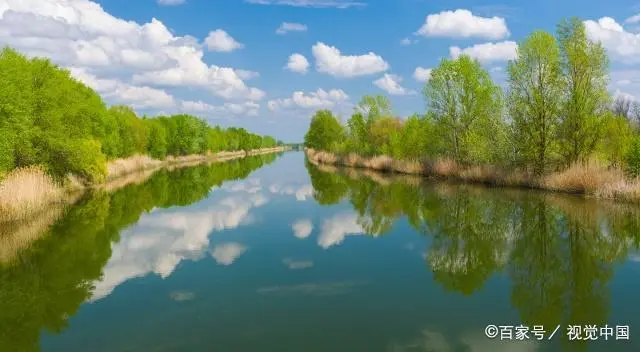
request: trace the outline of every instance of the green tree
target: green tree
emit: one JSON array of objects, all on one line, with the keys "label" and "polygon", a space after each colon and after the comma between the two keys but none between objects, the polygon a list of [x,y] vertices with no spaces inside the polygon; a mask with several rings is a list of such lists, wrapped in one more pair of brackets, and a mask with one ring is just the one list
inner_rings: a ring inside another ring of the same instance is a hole
[{"label": "green tree", "polygon": [[437,140],[434,135],[433,126],[430,120],[424,118],[416,115],[410,117],[405,121],[399,137],[400,142],[395,152],[394,157],[405,159],[419,159],[423,157],[434,157],[438,147]]},{"label": "green tree", "polygon": [[518,155],[527,165],[532,164],[535,175],[542,175],[547,168],[549,162],[557,148],[555,139],[560,118],[562,90],[560,59],[560,49],[555,39],[552,35],[542,31],[537,31],[532,34],[522,43],[518,47],[518,58],[508,64],[509,82],[509,97],[508,104],[509,112],[513,122],[514,140],[517,144]]},{"label": "green tree", "polygon": [[336,117],[328,110],[319,110],[312,118],[309,129],[304,138],[306,146],[313,149],[331,151],[335,150],[338,144],[342,142],[344,138],[344,129]]},{"label": "green tree", "polygon": [[635,136],[625,156],[627,166],[627,170],[632,176],[636,177],[640,177],[640,136]]},{"label": "green tree", "polygon": [[348,136],[347,141],[347,146],[346,146],[349,151],[355,151],[364,154],[369,154],[372,148],[370,146],[368,140],[368,134],[369,128],[365,119],[364,115],[360,112],[356,112],[351,116],[347,122],[347,132]]},{"label": "green tree", "polygon": [[437,68],[432,71],[431,77],[424,89],[424,93],[429,109],[428,117],[434,120],[445,148],[444,153],[457,161],[466,162],[484,162],[498,159],[494,153],[497,137],[501,137],[504,130],[504,125],[501,119],[502,115],[502,96],[501,89],[493,83],[487,71],[478,62],[465,54],[454,60],[443,59]]},{"label": "green tree", "polygon": [[168,144],[167,143],[167,131],[161,122],[157,120],[153,119],[146,119],[145,121],[147,125],[148,135],[148,142],[146,148],[148,154],[154,158],[158,159],[162,159],[166,157]]},{"label": "green tree", "polygon": [[0,53],[0,95],[0,143],[0,174],[12,170],[20,162],[17,158],[20,150],[32,150],[31,142],[32,120],[32,92],[31,85],[32,79],[29,61],[23,56],[12,50],[5,48]]},{"label": "green tree", "polygon": [[369,132],[369,137],[372,145],[375,146],[377,152],[386,155],[394,155],[394,147],[396,150],[399,148],[400,138],[399,138],[403,128],[403,123],[400,119],[388,117],[382,117],[377,119],[371,124]]},{"label": "green tree", "polygon": [[228,129],[212,128],[202,119],[188,115],[178,115],[153,119],[141,118],[130,108],[125,106],[114,106],[108,109],[98,94],[90,88],[73,78],[69,72],[56,66],[46,59],[39,58],[29,59],[12,49],[6,48],[0,52],[0,153],[0,177],[15,168],[37,164],[44,166],[54,177],[61,178],[70,173],[77,174],[88,183],[97,182],[104,179],[106,171],[106,160],[146,153],[156,158],[164,158],[167,154],[182,155],[219,151],[227,148],[240,149],[251,149],[275,145],[274,138],[260,136],[241,129]]},{"label": "green tree", "polygon": [[392,116],[391,107],[391,102],[387,97],[380,95],[373,96],[365,95],[361,99],[356,108],[359,112],[363,113],[368,123],[370,123],[374,120],[380,117],[388,117]]},{"label": "green tree", "polygon": [[610,111],[604,113],[602,132],[602,136],[598,148],[601,155],[611,166],[620,166],[624,164],[626,155],[631,146],[633,138],[633,132],[629,121],[625,116],[617,115]]},{"label": "green tree", "polygon": [[564,103],[559,133],[561,151],[567,164],[586,160],[596,148],[602,135],[602,124],[604,112],[610,107],[610,98],[607,90],[608,82],[607,74],[608,60],[605,50],[600,43],[593,42],[588,39],[584,23],[579,18],[573,18],[559,23],[557,36],[560,44],[562,68],[564,73]]}]

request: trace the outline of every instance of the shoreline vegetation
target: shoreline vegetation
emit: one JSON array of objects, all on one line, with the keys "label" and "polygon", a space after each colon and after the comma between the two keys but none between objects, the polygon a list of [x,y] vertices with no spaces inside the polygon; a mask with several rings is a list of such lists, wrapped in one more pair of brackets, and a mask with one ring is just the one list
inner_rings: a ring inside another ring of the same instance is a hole
[{"label": "shoreline vegetation", "polygon": [[[59,234],[67,229],[64,224],[69,221],[88,221],[96,226],[82,226],[74,229],[80,231],[81,236],[87,235],[86,231],[113,231],[117,234],[118,230],[138,221],[139,217],[157,207],[166,208],[191,204],[207,197],[212,187],[219,187],[229,181],[244,179],[256,170],[275,161],[280,154],[277,150],[262,150],[253,152],[246,156],[242,153],[224,153],[218,159],[213,156],[206,158],[191,157],[198,160],[178,164],[174,163],[126,174],[104,185],[99,185],[66,195],[62,200],[43,207],[35,214],[29,217],[5,222],[0,221],[0,266],[20,262],[15,260],[25,250],[42,240],[47,243],[46,238],[52,233]],[[121,225],[113,227],[101,224],[109,213],[122,220],[114,220]],[[87,209],[89,215],[81,209]]]},{"label": "shoreline vegetation", "polygon": [[364,96],[348,118],[338,118],[330,110],[318,110],[312,118],[303,142],[308,159],[315,163],[337,165],[424,176],[497,186],[532,188],[564,193],[579,194],[597,198],[640,202],[640,102],[622,94],[612,95],[609,91],[609,58],[602,44],[589,39],[583,22],[576,17],[558,23],[556,35],[543,31],[533,32],[518,44],[516,55],[506,66],[506,82],[501,85],[494,82],[488,69],[479,61],[465,54],[443,59],[431,70],[423,89],[427,112],[403,118],[393,114],[390,100],[383,96]]},{"label": "shoreline vegetation", "polygon": [[[348,167],[342,165],[317,163],[309,158],[309,163],[321,173],[339,175],[348,179],[358,181],[364,179],[369,180],[382,187],[388,187],[397,184],[413,187],[421,187],[432,184],[435,189],[439,189],[446,193],[453,188],[463,187],[467,189],[472,189],[480,193],[486,193],[491,191],[485,184],[472,182],[449,183],[445,178],[442,182],[430,183],[433,179],[422,175],[383,171],[370,168]],[[539,196],[555,205],[564,205],[559,207],[563,212],[574,217],[577,221],[594,220],[593,223],[597,223],[596,219],[602,214],[614,215],[624,219],[623,213],[633,214],[633,219],[640,219],[640,208],[631,203],[617,201],[610,199],[602,199],[579,197],[570,197],[565,194],[537,188],[530,189],[535,190],[534,197]],[[516,200],[523,195],[530,195],[528,188],[518,187],[505,187],[500,194],[506,195],[509,199]]]},{"label": "shoreline vegetation", "polygon": [[539,177],[533,175],[486,165],[462,166],[450,159],[424,160],[396,160],[388,156],[382,155],[370,157],[364,157],[354,153],[343,155],[306,148],[305,153],[309,161],[318,166],[326,165],[377,171],[383,173],[391,173],[429,177],[441,180],[446,180],[500,187],[508,187],[543,190],[561,193],[585,195],[601,199],[612,199],[640,203],[640,179],[629,180],[620,169],[609,169],[593,161],[583,164],[576,164],[565,170]]},{"label": "shoreline vegetation", "polygon": [[150,173],[157,168],[194,165],[212,160],[220,160],[286,149],[284,143],[273,138],[252,133],[243,128],[212,126],[205,119],[185,114],[149,117],[139,116],[131,107],[118,105],[108,106],[97,92],[73,77],[70,72],[55,65],[45,58],[29,58],[10,48],[0,50],[0,152],[0,222],[25,218],[52,203],[69,201],[74,198],[73,194],[92,188],[114,189],[128,182],[125,178],[135,181],[135,172]]},{"label": "shoreline vegetation", "polygon": [[264,148],[247,151],[238,151],[188,155],[176,157],[171,156],[162,160],[154,159],[145,155],[137,155],[128,158],[114,160],[107,163],[107,175],[104,183],[86,185],[79,181],[71,174],[59,183],[42,168],[36,166],[12,170],[0,183],[0,224],[7,222],[29,219],[59,205],[66,205],[74,203],[88,190],[97,189],[111,192],[131,184],[143,182],[150,177],[157,171],[164,168],[171,169],[196,166],[202,164],[220,162],[252,156],[286,151],[289,147],[279,146],[280,147]]}]

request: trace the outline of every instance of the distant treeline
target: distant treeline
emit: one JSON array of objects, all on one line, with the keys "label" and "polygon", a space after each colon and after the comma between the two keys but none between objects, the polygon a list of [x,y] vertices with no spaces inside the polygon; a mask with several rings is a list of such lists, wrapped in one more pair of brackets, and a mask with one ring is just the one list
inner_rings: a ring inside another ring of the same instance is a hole
[{"label": "distant treeline", "polygon": [[71,77],[69,72],[54,65],[47,59],[39,58],[29,59],[12,49],[4,48],[0,54],[0,176],[13,169],[34,165],[40,165],[57,178],[70,173],[77,175],[90,182],[101,182],[106,176],[106,160],[127,157],[137,154],[147,154],[160,159],[168,155],[175,156],[210,152],[244,150],[271,147],[282,144],[271,137],[253,134],[242,128],[230,128],[210,127],[204,120],[188,115],[176,115],[156,118],[138,117],[132,109],[124,106],[107,106],[95,91]]},{"label": "distant treeline", "polygon": [[393,116],[390,102],[384,97],[364,97],[345,126],[328,110],[317,111],[305,137],[305,145],[310,148],[343,154],[354,153],[368,156],[382,154],[398,159],[450,158],[461,164],[487,164],[526,170],[536,175],[541,175],[595,158],[609,166],[623,168],[632,175],[640,175],[640,139],[637,128],[640,121],[640,104],[620,96],[614,101],[608,91],[608,57],[602,45],[588,39],[583,22],[576,18],[559,23],[556,36],[543,31],[534,32],[518,45],[518,57],[508,63],[506,92],[493,82],[488,71],[477,61],[466,55],[453,59],[443,59],[433,71],[423,90],[428,109],[425,115],[414,115],[405,120]]}]

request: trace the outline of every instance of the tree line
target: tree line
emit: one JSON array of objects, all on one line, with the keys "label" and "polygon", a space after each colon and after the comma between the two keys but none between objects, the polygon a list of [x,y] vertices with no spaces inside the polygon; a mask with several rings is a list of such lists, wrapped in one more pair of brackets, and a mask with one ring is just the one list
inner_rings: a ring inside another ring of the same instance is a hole
[{"label": "tree line", "polygon": [[603,45],[588,39],[583,22],[577,17],[560,22],[555,36],[545,31],[535,31],[518,45],[517,58],[509,62],[507,68],[507,86],[505,90],[492,81],[488,71],[477,61],[466,55],[453,59],[444,59],[432,71],[423,91],[428,111],[423,115],[416,114],[404,120],[393,116],[389,100],[382,96],[365,96],[344,125],[328,110],[318,111],[312,119],[305,140],[306,147],[340,153],[358,153],[366,156],[384,154],[399,159],[450,158],[461,164],[488,164],[523,168],[538,176],[564,168],[572,164],[596,158],[612,166],[625,168],[633,175],[640,175],[640,104],[620,95],[614,101],[607,90],[609,60]]},{"label": "tree line", "polygon": [[0,177],[13,169],[34,165],[41,165],[54,176],[61,177],[71,172],[90,182],[99,182],[105,179],[107,160],[130,157],[135,154],[147,154],[155,158],[212,152],[246,150],[277,146],[283,143],[269,136],[262,136],[251,133],[242,128],[230,128],[212,127],[200,118],[183,114],[153,118],[139,117],[131,108],[124,106],[107,106],[95,91],[71,77],[69,71],[60,68],[43,58],[29,59],[12,49],[4,48],[0,53],[0,167]]}]

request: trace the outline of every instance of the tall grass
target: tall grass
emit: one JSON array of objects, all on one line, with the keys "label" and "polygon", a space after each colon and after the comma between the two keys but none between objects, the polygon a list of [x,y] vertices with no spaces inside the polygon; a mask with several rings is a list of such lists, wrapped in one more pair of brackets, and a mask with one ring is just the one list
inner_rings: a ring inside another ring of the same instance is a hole
[{"label": "tall grass", "polygon": [[575,163],[565,170],[551,174],[543,178],[542,183],[543,188],[551,190],[582,194],[587,193],[592,194],[597,192],[606,186],[616,183],[626,183],[626,178],[623,171],[619,169],[608,169],[596,161],[591,161],[582,163]]},{"label": "tall grass", "polygon": [[113,160],[107,163],[107,180],[111,180],[134,172],[158,168],[163,164],[161,160],[154,159],[146,155],[135,155],[127,158]]},{"label": "tall grass", "polygon": [[247,152],[243,150],[237,151],[225,151],[217,153],[200,154],[196,154],[180,156],[167,156],[164,160],[154,159],[147,155],[136,155],[122,159],[118,159],[108,162],[107,169],[107,180],[110,181],[132,173],[135,173],[147,170],[154,170],[166,166],[173,166],[178,164],[195,165],[203,162],[221,160],[226,160],[234,158],[243,157],[247,155],[254,155],[286,150],[285,147],[275,147],[273,148],[263,148],[254,150]]},{"label": "tall grass", "polygon": [[353,153],[343,156],[307,148],[305,151],[310,161],[316,164],[326,164],[369,169],[378,171],[420,175],[488,185],[542,189],[559,192],[580,194],[609,199],[617,199],[634,202],[640,202],[640,178],[630,179],[626,177],[624,171],[618,168],[609,168],[602,164],[595,161],[574,164],[564,170],[541,177],[536,177],[526,172],[518,170],[511,170],[489,165],[478,165],[462,166],[451,159],[438,159],[433,161],[403,160],[395,160],[387,156],[376,156],[368,158]]},{"label": "tall grass", "polygon": [[0,184],[0,221],[5,221],[22,219],[31,215],[49,204],[60,201],[64,193],[62,187],[58,184],[40,167],[33,166],[14,170],[7,174]]},{"label": "tall grass", "polygon": [[75,175],[67,175],[63,184],[58,183],[41,168],[33,166],[14,170],[3,176],[0,182],[0,223],[20,220],[32,217],[53,203],[68,203],[74,201],[71,192],[79,193],[89,187],[98,188],[110,191],[120,188],[132,183],[141,182],[149,178],[154,171],[163,167],[170,168],[186,167],[198,165],[202,163],[223,161],[253,155],[284,151],[287,147],[276,147],[253,150],[248,152],[240,151],[190,155],[175,157],[168,157],[163,160],[154,159],[145,155],[137,155],[127,158],[110,161],[107,165],[107,178],[104,184],[83,184]]}]

